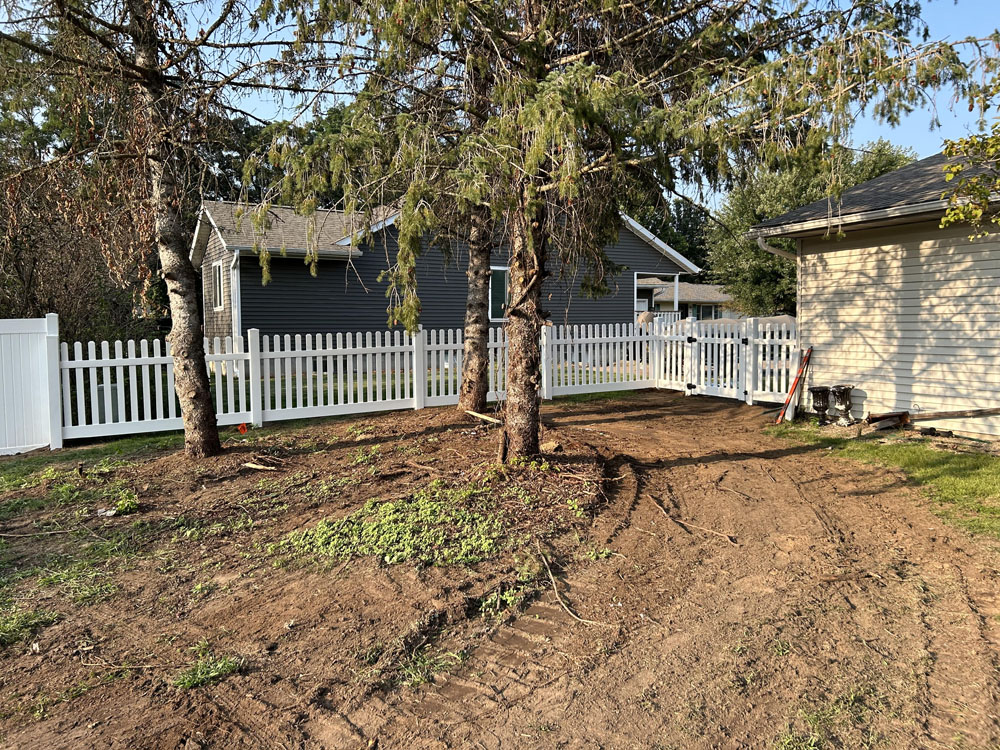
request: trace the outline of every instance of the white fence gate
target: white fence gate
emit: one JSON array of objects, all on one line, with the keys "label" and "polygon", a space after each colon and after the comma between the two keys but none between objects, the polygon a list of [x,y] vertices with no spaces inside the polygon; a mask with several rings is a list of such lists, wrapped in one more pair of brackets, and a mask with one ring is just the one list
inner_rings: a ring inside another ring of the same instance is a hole
[{"label": "white fence gate", "polygon": [[[246,337],[205,340],[205,352],[219,425],[228,425],[457,404],[464,352],[461,329],[345,334],[262,336],[253,328]],[[56,315],[43,320],[0,322],[0,452],[15,452],[48,445],[60,448],[63,439],[96,437],[178,429],[183,426],[174,386],[170,345],[160,340],[59,343]],[[616,324],[543,327],[541,397],[658,387],[747,401],[783,399],[798,365],[799,352],[794,322],[755,321],[697,321],[690,319],[669,324]],[[503,329],[491,329],[489,336],[489,400],[503,400],[506,390],[507,345]]]}]

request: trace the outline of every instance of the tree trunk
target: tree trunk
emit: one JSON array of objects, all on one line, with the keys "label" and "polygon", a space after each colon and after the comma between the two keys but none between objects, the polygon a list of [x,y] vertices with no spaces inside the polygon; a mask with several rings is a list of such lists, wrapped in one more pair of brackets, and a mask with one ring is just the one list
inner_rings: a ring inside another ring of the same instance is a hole
[{"label": "tree trunk", "polygon": [[541,222],[540,211],[525,201],[521,210],[511,217],[510,228],[511,251],[509,292],[511,301],[507,311],[508,320],[506,326],[508,352],[505,421],[505,435],[507,460],[537,457],[539,450],[541,364],[540,338],[541,326],[541,289],[544,276],[545,251],[542,233],[538,228]]},{"label": "tree trunk", "polygon": [[488,354],[490,261],[492,237],[482,211],[474,210],[470,217],[471,222],[468,246],[469,256],[467,272],[468,290],[463,337],[464,344],[462,376],[458,409],[463,412],[467,410],[481,412],[485,410],[489,383]]},{"label": "tree trunk", "polygon": [[176,180],[171,129],[171,108],[175,102],[175,94],[166,90],[160,69],[155,9],[151,0],[129,0],[130,30],[135,46],[135,63],[145,73],[139,87],[145,116],[148,123],[147,156],[151,185],[151,204],[154,215],[154,234],[162,272],[166,283],[172,324],[168,339],[172,349],[175,389],[180,405],[185,434],[185,451],[188,456],[199,458],[220,454],[221,447],[205,358],[197,291],[198,277],[189,259],[181,209],[183,194]]}]

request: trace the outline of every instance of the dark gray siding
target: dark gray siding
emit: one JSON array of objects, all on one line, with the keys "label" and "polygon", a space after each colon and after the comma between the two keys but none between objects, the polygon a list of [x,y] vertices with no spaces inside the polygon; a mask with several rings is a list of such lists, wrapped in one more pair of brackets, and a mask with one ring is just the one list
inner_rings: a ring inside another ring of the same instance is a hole
[{"label": "dark gray siding", "polygon": [[[383,232],[374,247],[363,247],[363,256],[349,265],[346,261],[321,261],[317,277],[312,277],[302,259],[271,258],[271,283],[262,287],[261,270],[253,257],[241,258],[242,329],[259,328],[263,334],[347,332],[384,329],[387,325],[386,282],[378,282],[378,275],[396,259],[396,234],[394,228]],[[606,250],[614,262],[628,269],[611,282],[612,294],[598,299],[587,299],[578,292],[583,271],[555,268],[543,288],[543,306],[554,323],[627,323],[634,319],[634,272],[668,275],[681,271],[677,265],[624,228],[617,243]],[[447,261],[438,249],[428,249],[417,262],[418,293],[422,304],[421,321],[425,328],[462,328],[467,290],[465,271],[468,256],[460,246]],[[492,259],[495,266],[506,266],[506,257]]]},{"label": "dark gray siding", "polygon": [[[213,231],[208,242],[202,265],[203,303],[203,328],[205,335],[210,338],[218,337],[222,338],[232,334],[232,304],[230,267],[232,260],[232,253],[225,248],[217,233]],[[222,261],[223,277],[224,308],[218,311],[214,310],[213,287],[213,264]]]}]

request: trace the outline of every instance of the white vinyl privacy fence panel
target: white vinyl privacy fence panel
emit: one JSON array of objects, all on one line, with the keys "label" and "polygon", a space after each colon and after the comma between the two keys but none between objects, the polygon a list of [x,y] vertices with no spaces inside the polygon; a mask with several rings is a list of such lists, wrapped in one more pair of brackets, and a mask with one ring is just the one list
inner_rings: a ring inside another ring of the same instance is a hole
[{"label": "white vinyl privacy fence panel", "polygon": [[61,447],[62,437],[58,407],[58,386],[53,382],[58,374],[58,319],[54,314],[42,319],[14,320],[0,320],[0,454],[16,453],[44,446]]},{"label": "white vinyl privacy fence panel", "polygon": [[[400,331],[266,336],[253,329],[244,337],[205,340],[205,354],[219,425],[228,425],[457,404],[461,383],[463,344],[461,329],[422,330],[411,335]],[[183,426],[173,380],[173,366],[169,343],[159,340],[59,343],[55,315],[42,320],[0,322],[0,452],[14,452],[47,445],[59,448],[64,438],[86,438],[178,429]],[[697,321],[690,319],[672,323],[547,326],[542,329],[542,397],[658,387],[746,400],[782,400],[800,361],[794,321]],[[488,344],[489,400],[500,401],[506,396],[507,343],[503,329],[490,329]]]}]

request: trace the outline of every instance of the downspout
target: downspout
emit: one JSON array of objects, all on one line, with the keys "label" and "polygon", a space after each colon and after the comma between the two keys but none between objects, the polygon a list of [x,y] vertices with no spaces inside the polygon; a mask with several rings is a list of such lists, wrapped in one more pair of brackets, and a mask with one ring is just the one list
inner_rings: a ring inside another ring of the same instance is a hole
[{"label": "downspout", "polygon": [[760,249],[768,253],[793,261],[797,261],[797,255],[782,249],[769,245],[762,236],[757,236],[756,239],[757,244]]},{"label": "downspout", "polygon": [[235,346],[241,334],[241,310],[239,260],[241,252],[237,249],[234,254],[230,269],[230,303],[232,307],[232,333]]}]

